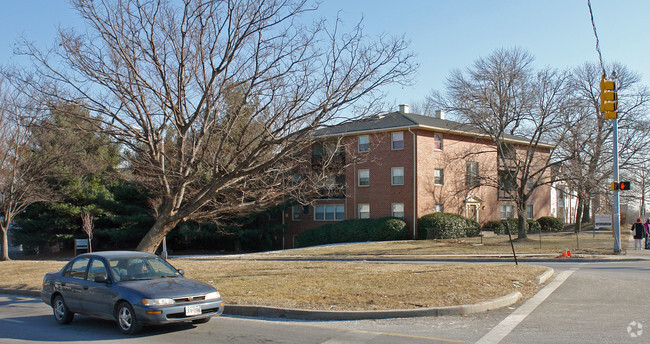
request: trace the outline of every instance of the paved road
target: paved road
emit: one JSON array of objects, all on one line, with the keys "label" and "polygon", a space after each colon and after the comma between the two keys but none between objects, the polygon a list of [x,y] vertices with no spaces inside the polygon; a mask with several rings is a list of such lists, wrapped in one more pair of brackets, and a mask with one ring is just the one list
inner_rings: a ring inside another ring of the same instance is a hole
[{"label": "paved road", "polygon": [[[569,261],[542,264],[555,268],[556,274],[534,298],[505,309],[464,317],[438,317],[353,321],[307,322],[229,317],[216,318],[207,324],[195,326],[183,325],[145,329],[141,335],[134,337],[121,336],[114,323],[77,316],[69,326],[58,326],[51,315],[51,310],[38,299],[0,294],[0,343],[64,343],[69,342],[112,343],[297,343],[333,344],[338,343],[477,343],[650,343],[650,260],[583,263]],[[629,254],[650,259],[650,251]]]}]

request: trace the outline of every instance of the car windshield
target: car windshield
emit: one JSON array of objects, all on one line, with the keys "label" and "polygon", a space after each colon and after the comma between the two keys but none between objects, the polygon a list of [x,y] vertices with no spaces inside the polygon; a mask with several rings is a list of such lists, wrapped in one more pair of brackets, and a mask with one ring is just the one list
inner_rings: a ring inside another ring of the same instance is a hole
[{"label": "car windshield", "polygon": [[175,277],[180,276],[180,273],[164,260],[157,256],[155,257],[133,257],[115,258],[109,260],[110,267],[116,281],[141,280],[159,278]]}]

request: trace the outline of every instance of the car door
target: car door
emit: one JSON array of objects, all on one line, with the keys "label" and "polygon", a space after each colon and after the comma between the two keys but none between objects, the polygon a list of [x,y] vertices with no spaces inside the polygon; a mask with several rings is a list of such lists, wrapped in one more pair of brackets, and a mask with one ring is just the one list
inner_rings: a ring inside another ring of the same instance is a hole
[{"label": "car door", "polygon": [[87,271],[88,264],[90,259],[86,257],[78,258],[73,261],[64,272],[62,279],[55,287],[60,291],[64,298],[67,307],[73,312],[82,312],[82,306],[81,301],[83,294],[83,289]]},{"label": "car door", "polygon": [[[85,313],[95,316],[109,319],[113,319],[113,306],[116,294],[117,294],[113,289],[114,284],[111,279],[104,261],[96,257],[90,262],[87,275],[83,285],[82,307]],[[104,282],[98,282],[96,278],[103,279]]]}]

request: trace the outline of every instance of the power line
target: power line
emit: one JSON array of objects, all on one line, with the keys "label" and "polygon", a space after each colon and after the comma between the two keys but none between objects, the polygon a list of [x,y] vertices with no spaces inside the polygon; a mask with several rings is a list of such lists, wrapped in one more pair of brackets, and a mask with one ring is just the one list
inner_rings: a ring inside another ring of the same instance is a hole
[{"label": "power line", "polygon": [[587,0],[590,14],[593,31],[596,39],[596,50],[598,54],[599,58],[600,66],[602,70],[603,76],[606,76],[606,71],[603,62],[602,55],[599,44],[599,39],[598,37],[595,23],[592,9],[591,5],[590,0]]}]

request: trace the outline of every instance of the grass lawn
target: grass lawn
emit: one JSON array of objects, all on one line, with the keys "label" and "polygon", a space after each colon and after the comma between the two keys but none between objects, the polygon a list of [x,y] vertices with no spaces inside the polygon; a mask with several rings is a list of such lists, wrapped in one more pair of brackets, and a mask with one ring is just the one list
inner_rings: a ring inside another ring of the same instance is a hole
[{"label": "grass lawn", "polygon": [[[258,305],[321,310],[363,310],[402,309],[470,304],[503,296],[518,290],[527,298],[533,295],[538,288],[535,278],[547,269],[525,263],[515,267],[514,263],[498,264],[402,264],[346,262],[284,261],[272,259],[279,256],[343,257],[350,256],[366,257],[376,255],[475,255],[490,254],[511,255],[511,248],[507,236],[487,236],[483,238],[467,238],[451,240],[423,240],[336,245],[236,256],[223,256],[205,259],[169,259],[173,265],[186,271],[186,276],[211,284],[219,289],[227,304]],[[514,243],[517,253],[558,255],[566,249],[575,254],[613,254],[613,240],[611,232],[582,232],[579,238],[579,248],[575,233],[543,234],[541,238],[536,234],[529,235],[528,239]],[[0,288],[10,288],[40,290],[44,273],[60,269],[66,262],[47,260],[16,260],[0,263]],[[622,237],[626,248],[627,232],[623,232]]]},{"label": "grass lawn", "polygon": [[[171,259],[171,263],[178,268],[185,268],[186,276],[214,285],[219,289],[227,304],[258,305],[321,310],[357,310],[406,309],[475,303],[506,295],[514,291],[520,291],[526,297],[532,296],[538,287],[534,278],[544,272],[546,268],[530,265],[498,264],[411,264],[324,262],[296,262],[264,261],[233,259],[201,260]],[[0,263],[0,288],[11,288],[40,290],[44,273],[60,269],[66,262],[50,261],[14,260]]]},{"label": "grass lawn", "polygon": [[[356,256],[379,255],[483,255],[487,254],[512,255],[512,249],[507,235],[486,235],[485,237],[465,238],[445,240],[418,240],[363,243],[344,245],[332,245],[273,252],[263,254],[274,256]],[[581,232],[578,239],[575,233],[561,232],[559,233],[543,233],[540,238],[540,234],[529,234],[527,239],[514,242],[515,250],[518,254],[543,254],[558,255],[568,249],[574,254],[614,254],[612,232]],[[622,231],[622,240],[627,239],[627,232]]]}]

